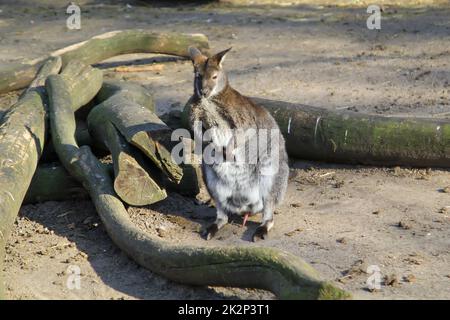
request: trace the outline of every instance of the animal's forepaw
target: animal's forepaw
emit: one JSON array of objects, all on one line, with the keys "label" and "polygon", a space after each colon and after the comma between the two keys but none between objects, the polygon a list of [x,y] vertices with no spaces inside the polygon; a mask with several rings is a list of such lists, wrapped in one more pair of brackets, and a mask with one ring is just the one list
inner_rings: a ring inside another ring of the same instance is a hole
[{"label": "animal's forepaw", "polygon": [[206,240],[210,240],[211,239],[215,236],[219,229],[217,224],[215,223],[214,223],[209,226],[203,231],[203,236]]},{"label": "animal's forepaw", "polygon": [[252,237],[252,241],[255,242],[259,241],[260,240],[264,240],[268,238],[268,228],[265,226],[259,226],[256,230]]}]

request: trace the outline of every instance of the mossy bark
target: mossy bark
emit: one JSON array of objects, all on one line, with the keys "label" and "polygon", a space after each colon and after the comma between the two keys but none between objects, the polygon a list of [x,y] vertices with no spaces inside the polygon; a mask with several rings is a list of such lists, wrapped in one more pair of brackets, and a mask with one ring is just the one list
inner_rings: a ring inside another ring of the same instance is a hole
[{"label": "mossy bark", "polygon": [[[254,102],[266,108],[273,116],[277,122],[285,138],[287,150],[289,156],[302,159],[356,164],[389,166],[400,165],[422,167],[450,167],[450,121],[437,119],[392,117],[362,114],[352,112],[331,110],[286,102],[256,98],[251,98]],[[191,104],[188,101],[182,116],[183,126],[188,127],[187,119]]]},{"label": "mossy bark", "polygon": [[[0,250],[4,249],[5,243],[31,181],[44,146],[46,135],[47,96],[44,85],[47,76],[58,72],[61,67],[61,60],[58,56],[49,59],[43,66],[29,88],[24,92],[17,103],[4,115],[0,129],[0,229]],[[101,85],[102,79],[102,72],[88,67],[80,68],[78,64],[69,63],[67,67],[62,73],[60,77],[69,84],[68,89],[68,98],[75,110],[93,98]],[[0,263],[3,263],[3,254],[0,254]],[[3,283],[1,282],[0,291]]]},{"label": "mossy bark", "polygon": [[[33,177],[24,199],[23,204],[31,204],[49,201],[62,201],[80,199],[89,199],[87,192],[79,182],[69,174],[59,162],[47,163],[39,164]],[[181,194],[192,196],[198,194],[199,188],[197,179],[201,178],[193,167],[189,167],[184,173],[183,178],[180,184],[172,183],[166,183],[158,181],[158,184],[162,185],[169,190],[172,190]],[[112,163],[102,163],[112,179],[114,179],[114,168]]]},{"label": "mossy bark", "polygon": [[46,119],[47,99],[44,84],[46,77],[51,74],[59,72],[62,61],[58,58],[51,58],[44,64],[31,85],[5,115],[0,126],[0,251],[0,298],[4,297],[3,265],[5,244],[10,233],[20,207],[35,170],[44,145],[46,130]]},{"label": "mossy bark", "polygon": [[[190,45],[195,46],[204,51],[208,50],[208,40],[204,35],[200,34],[162,33],[157,33],[144,30],[122,30],[105,33],[94,37],[86,41],[80,42],[51,53],[50,56],[60,56],[64,67],[71,61],[76,60],[86,64],[94,64],[114,56],[131,53],[157,53],[189,57],[187,50]],[[46,57],[22,63],[10,64],[0,69],[0,94],[26,87],[35,77],[40,67],[46,59]]]},{"label": "mossy bark", "polygon": [[[103,72],[100,70],[86,65],[74,60],[67,65],[62,72],[61,75],[68,85],[70,90],[70,98],[75,111],[78,111],[82,107],[89,103],[101,88],[103,80]],[[96,148],[96,150],[103,151],[100,145],[96,144],[89,134],[86,123],[82,121],[78,121],[77,124],[76,137],[81,146],[86,144]],[[57,161],[57,155],[55,154],[53,145],[51,140],[46,142],[42,155],[42,161],[47,162]]]},{"label": "mossy bark", "polygon": [[74,139],[75,127],[75,119],[67,90],[64,90],[64,82],[56,75],[47,79],[47,88],[50,98],[50,117],[53,142],[61,161],[68,171],[87,189],[107,232],[115,243],[139,264],[159,274],[181,283],[197,285],[231,286],[260,288],[272,291],[281,299],[337,299],[350,298],[347,293],[327,282],[321,281],[313,268],[296,256],[277,250],[269,248],[245,247],[204,248],[185,245],[170,244],[147,234],[132,223],[124,206],[114,192],[113,185],[108,173],[87,146],[79,147]]},{"label": "mossy bark", "polygon": [[255,102],[265,107],[276,119],[284,135],[289,155],[297,158],[372,165],[400,165],[424,167],[450,167],[450,121],[435,119],[390,117],[362,114],[351,112],[330,110],[283,102],[263,99],[253,98]]},{"label": "mossy bark", "polygon": [[103,82],[103,72],[100,70],[84,64],[77,60],[68,61],[61,74],[62,79],[67,85],[70,99],[74,111],[78,110],[92,100],[100,90]]},{"label": "mossy bark", "polygon": [[116,94],[121,92],[123,93],[128,92],[127,98],[132,102],[139,105],[152,112],[155,112],[155,105],[153,97],[147,89],[141,85],[137,83],[120,81],[118,80],[108,80],[103,82],[101,89],[98,93],[95,99],[96,103],[99,104],[110,98]]},{"label": "mossy bark", "polygon": [[[87,192],[80,183],[69,174],[66,169],[59,164],[55,163],[50,163],[48,164],[43,164],[39,165],[33,177],[23,202],[23,204],[30,204],[48,201],[60,201],[86,199],[90,199]],[[111,170],[112,172],[112,166],[110,166]]]},{"label": "mossy bark", "polygon": [[103,120],[99,123],[90,123],[91,129],[96,138],[101,140],[111,152],[115,175],[114,184],[114,189],[118,196],[125,202],[130,205],[139,206],[148,205],[162,200],[166,198],[167,194],[150,175],[144,157],[132,146],[124,139],[112,123]]},{"label": "mossy bark", "polygon": [[[174,145],[170,140],[171,132],[170,128],[155,115],[149,108],[145,108],[139,100],[140,94],[137,99],[134,94],[134,90],[117,86],[117,91],[112,90],[110,86],[105,86],[111,96],[93,109],[88,116],[88,125],[91,131],[95,131],[96,124],[100,124],[106,121],[110,122],[128,142],[140,150],[171,180],[177,182],[181,180],[182,176],[182,169],[178,164],[174,162],[171,156],[171,149]],[[107,98],[108,94],[102,93],[103,89],[99,92],[99,97]]]},{"label": "mossy bark", "polygon": [[[77,142],[79,146],[86,145],[90,146],[93,150],[97,157],[103,157],[109,154],[108,150],[104,144],[100,143],[95,139],[93,139],[89,132],[88,127],[86,122],[77,119],[76,126],[76,130],[75,137]],[[40,161],[42,163],[49,163],[58,161],[58,157],[54,149],[53,143],[51,139],[46,142]]]}]

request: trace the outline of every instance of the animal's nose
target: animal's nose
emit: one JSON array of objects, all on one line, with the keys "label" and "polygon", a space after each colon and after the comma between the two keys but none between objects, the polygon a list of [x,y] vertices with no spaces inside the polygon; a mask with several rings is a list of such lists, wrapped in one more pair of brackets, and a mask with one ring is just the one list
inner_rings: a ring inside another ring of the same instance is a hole
[{"label": "animal's nose", "polygon": [[208,94],[209,90],[206,88],[202,88],[201,91],[202,95],[204,95],[204,96]]}]

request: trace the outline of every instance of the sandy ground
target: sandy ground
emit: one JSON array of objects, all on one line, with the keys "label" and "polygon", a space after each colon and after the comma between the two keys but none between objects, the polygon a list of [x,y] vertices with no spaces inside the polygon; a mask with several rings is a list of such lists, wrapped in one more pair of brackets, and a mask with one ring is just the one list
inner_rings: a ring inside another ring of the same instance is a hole
[{"label": "sandy ground", "polygon": [[[118,29],[143,28],[158,31],[206,33],[214,51],[233,46],[226,63],[232,85],[244,94],[359,112],[422,117],[450,118],[449,83],[450,7],[442,6],[393,7],[384,5],[381,31],[372,31],[365,28],[367,15],[364,7],[312,5],[305,1],[289,6],[240,6],[209,4],[175,7],[130,1],[80,1],[82,12],[82,29],[77,31],[66,30],[65,1],[40,1],[39,6],[28,0],[0,1],[0,64],[17,59],[32,59],[64,46],[100,33]],[[443,189],[450,185],[449,170],[345,166],[291,160],[292,171],[286,200],[278,209],[270,239],[258,244],[283,249],[300,256],[313,265],[327,279],[334,280],[359,299],[450,299],[450,194]],[[8,297],[14,299],[185,299],[274,298],[266,291],[226,288],[202,288],[178,285],[141,268],[118,250],[106,235],[91,202],[50,202],[22,207],[7,248],[6,267]],[[195,204],[194,199],[171,194],[167,200],[144,208],[129,207],[129,214],[137,224],[149,232],[172,242],[188,242],[201,245],[254,245],[248,239],[259,221],[257,216],[243,229],[237,221],[227,226],[216,239],[206,242],[199,237],[198,230],[212,219],[213,209]],[[189,61],[175,59],[158,72],[113,73],[114,62],[103,63],[106,77],[136,81],[145,85],[154,93],[159,114],[181,109],[192,92],[192,67]],[[381,290],[367,291],[367,268],[370,264],[379,266],[382,282]],[[66,285],[74,265],[81,270],[81,288],[71,290]],[[139,59],[141,65],[165,59],[146,55],[120,57],[125,60]],[[17,93],[0,96],[0,110],[6,110],[17,97]]]}]

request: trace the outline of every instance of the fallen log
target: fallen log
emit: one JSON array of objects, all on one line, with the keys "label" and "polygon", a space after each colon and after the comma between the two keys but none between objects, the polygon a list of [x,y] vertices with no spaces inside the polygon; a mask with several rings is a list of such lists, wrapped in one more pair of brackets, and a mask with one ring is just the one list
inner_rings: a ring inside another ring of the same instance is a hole
[{"label": "fallen log", "polygon": [[[92,138],[89,132],[87,125],[84,121],[76,121],[76,130],[75,137],[77,142],[79,146],[86,145],[91,147],[95,153],[97,157],[103,157],[109,154],[107,148],[96,140]],[[42,163],[49,163],[53,162],[58,161],[58,157],[56,153],[51,139],[46,142],[40,161]]]},{"label": "fallen log", "polygon": [[61,58],[50,58],[42,67],[33,82],[20,98],[18,102],[5,113],[0,126],[0,242],[0,299],[4,297],[3,265],[4,259],[4,248],[24,197],[37,165],[38,160],[42,152],[45,138],[47,98],[43,85],[47,76],[59,72],[61,65]]},{"label": "fallen log", "polygon": [[[56,163],[50,163],[48,164],[43,164],[39,165],[33,177],[23,202],[23,204],[31,204],[49,201],[60,201],[73,200],[90,199],[87,192],[80,183],[71,176],[64,167]],[[110,170],[112,171],[112,166],[110,166]]]},{"label": "fallen log", "polygon": [[[302,159],[356,164],[390,166],[399,165],[422,167],[450,167],[450,121],[436,119],[392,117],[354,113],[354,112],[331,110],[309,106],[259,98],[252,98],[252,100],[266,108],[273,116],[277,122],[285,138],[287,150],[289,156]],[[188,127],[187,117],[190,106],[188,101],[182,116],[183,126]]]},{"label": "fallen log", "polygon": [[425,167],[450,167],[450,121],[436,119],[414,118],[390,117],[362,114],[351,112],[330,110],[270,100],[253,98],[255,102],[265,107],[274,115],[286,139],[287,150],[291,156],[306,159],[373,165],[399,165]]},{"label": "fallen log", "polygon": [[[45,163],[38,165],[22,204],[33,204],[48,201],[63,201],[81,199],[89,199],[87,192],[78,181],[69,174],[58,161],[53,163]],[[168,189],[184,195],[193,196],[197,195],[199,191],[198,181],[201,177],[196,167],[188,167],[183,173],[183,179],[179,184],[158,180],[158,184],[163,186]],[[114,178],[114,169],[112,163],[102,163],[112,180]]]},{"label": "fallen log", "polygon": [[[162,176],[161,182],[164,187],[179,193],[183,195],[196,197],[204,186],[203,181],[200,163],[201,163],[197,155],[191,150],[190,154],[185,155],[190,158],[189,161],[184,161],[180,164],[183,174],[182,179],[176,183]],[[160,116],[161,120],[169,126],[171,130],[175,130],[181,128],[181,113],[179,112],[170,112]],[[178,141],[173,141],[176,143],[183,142],[184,146],[182,150],[187,151],[195,145],[192,140],[185,137]]]},{"label": "fallen log", "polygon": [[161,177],[161,186],[169,190],[174,191],[180,194],[187,196],[195,197],[200,191],[202,184],[202,174],[201,169],[199,165],[189,164],[181,164],[183,175],[179,182],[174,182],[168,179],[164,176]]},{"label": "fallen log", "polygon": [[157,73],[163,70],[164,68],[164,64],[151,64],[153,65],[135,66],[119,66],[113,69],[115,73],[116,72],[122,73],[131,72],[147,72],[152,71]]},{"label": "fallen log", "polygon": [[[102,84],[103,78],[103,72],[100,70],[83,64],[75,60],[69,63],[64,69],[61,74],[64,80],[69,84],[70,94],[74,111],[78,111],[82,107],[89,103],[98,92]],[[86,126],[80,122],[76,132],[77,141],[82,145],[87,144],[100,149],[91,138]],[[45,146],[42,156],[42,160],[46,162],[56,161],[53,145],[51,139]],[[76,82],[72,80],[77,79]]]},{"label": "fallen log", "polygon": [[78,147],[74,138],[75,128],[75,118],[65,83],[58,74],[48,78],[46,85],[50,99],[50,118],[53,143],[62,163],[69,172],[87,189],[106,230],[113,241],[128,255],[138,263],[154,272],[183,284],[246,287],[253,287],[273,291],[280,299],[340,299],[349,298],[349,294],[327,282],[321,281],[315,270],[298,257],[272,248],[238,247],[208,248],[170,244],[147,234],[132,223],[123,204],[116,196],[108,173],[95,157],[87,146]]},{"label": "fallen log", "polygon": [[139,206],[148,205],[162,200],[166,198],[167,194],[150,175],[143,156],[132,146],[130,146],[117,130],[113,124],[102,119],[100,123],[98,122],[90,123],[91,129],[95,137],[103,142],[111,152],[115,176],[114,183],[114,189],[120,199],[130,205]]},{"label": "fallen log", "polygon": [[[29,88],[24,92],[17,103],[4,115],[0,129],[0,154],[2,158],[0,164],[0,250],[4,249],[5,243],[31,181],[44,146],[46,135],[47,98],[44,83],[47,76],[58,72],[61,67],[61,60],[58,56],[48,60],[43,66]],[[90,67],[79,70],[76,64],[69,64],[60,77],[70,84],[67,98],[75,109],[86,103],[95,96],[95,89],[101,86],[102,74],[100,70],[95,71]],[[0,263],[2,263],[4,255],[0,252]],[[0,291],[4,283],[0,282]],[[79,90],[79,95],[74,93]]]},{"label": "fallen log", "polygon": [[[98,63],[108,58],[122,54],[137,53],[157,53],[188,57],[187,48],[192,45],[203,51],[208,50],[208,41],[207,37],[201,34],[157,33],[144,30],[123,30],[119,31],[114,31],[96,36],[86,41],[80,42],[51,53],[51,57],[61,56],[63,66],[66,66],[71,60],[76,60],[88,65]],[[26,62],[15,63],[11,63],[0,69],[0,94],[26,87],[35,77],[40,67],[48,57],[45,57]]]},{"label": "fallen log", "polygon": [[[106,121],[110,122],[128,142],[140,150],[172,181],[179,182],[182,177],[182,168],[174,162],[171,155],[171,151],[174,144],[170,139],[171,131],[169,127],[163,122],[151,111],[143,106],[139,100],[141,97],[140,90],[136,90],[137,96],[135,90],[129,88],[130,84],[125,87],[118,85],[115,87],[109,84],[103,87],[98,96],[100,101],[106,98],[101,104],[97,106],[89,113],[88,120],[89,131],[93,132],[98,128]],[[104,88],[109,92],[103,92]]]},{"label": "fallen log", "polygon": [[[116,94],[127,92],[127,96],[123,97],[120,102],[117,97],[109,101],[111,108],[111,104],[116,105],[115,112],[120,108],[128,110],[127,114],[134,113],[135,107],[130,107],[127,105],[131,102],[143,107],[149,111],[136,111],[135,119],[142,117],[140,121],[144,120],[163,125],[159,134],[163,141],[170,141],[171,130],[161,121],[157,119],[154,114],[155,107],[153,98],[146,88],[140,85],[126,82],[114,81],[105,81],[101,89],[96,98],[97,102],[104,102]],[[181,174],[176,171],[177,179],[170,179],[171,174],[167,180],[164,175],[156,179],[160,186],[180,193],[184,195],[197,195],[200,190],[200,186],[201,172],[198,166],[187,164],[180,164],[179,168],[172,164],[170,168],[174,167],[179,171],[181,167],[182,175],[181,180],[177,177]],[[154,158],[152,151],[154,148],[147,141],[152,138],[143,136],[142,139],[143,143],[138,144],[149,155]],[[108,116],[100,114],[98,110],[91,115],[91,121],[95,121],[99,124],[93,126],[96,127],[100,126]],[[170,161],[168,152],[166,152],[167,160],[165,162]],[[141,114],[150,114],[151,111],[151,117],[145,116]],[[171,148],[173,142],[168,143]],[[93,127],[92,131],[96,131]],[[122,198],[126,203],[126,200]]]},{"label": "fallen log", "polygon": [[152,112],[155,112],[155,105],[153,97],[146,88],[141,85],[137,83],[120,81],[116,80],[108,80],[103,82],[103,84],[95,99],[96,103],[99,104],[110,98],[116,94],[128,92],[127,98],[134,103],[139,105]]},{"label": "fallen log", "polygon": [[92,100],[100,90],[103,80],[103,72],[100,70],[84,64],[77,60],[73,60],[68,62],[61,73],[61,77],[67,84],[69,91],[69,97],[72,103],[72,107],[75,112]]}]

